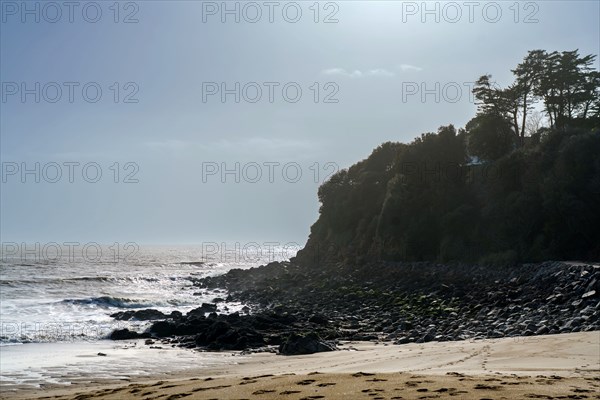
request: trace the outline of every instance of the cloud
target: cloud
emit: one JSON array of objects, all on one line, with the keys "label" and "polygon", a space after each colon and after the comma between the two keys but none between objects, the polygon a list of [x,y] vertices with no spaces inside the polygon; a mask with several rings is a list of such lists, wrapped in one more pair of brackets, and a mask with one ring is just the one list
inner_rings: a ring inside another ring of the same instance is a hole
[{"label": "cloud", "polygon": [[348,77],[353,78],[359,78],[371,76],[390,77],[396,76],[394,73],[385,69],[381,68],[372,69],[365,72],[359,70],[355,70],[350,72],[342,68],[331,68],[322,71],[322,74],[329,75],[336,75]]},{"label": "cloud", "polygon": [[323,70],[322,73],[326,75],[337,75],[349,77],[354,78],[362,77],[363,75],[362,71],[356,70],[352,72],[349,72],[342,68],[331,68],[329,69]]},{"label": "cloud", "polygon": [[404,72],[409,71],[422,71],[423,69],[423,68],[416,66],[415,66],[408,64],[401,64],[398,66],[400,70]]},{"label": "cloud", "polygon": [[391,77],[395,76],[395,73],[392,72],[385,69],[379,68],[378,69],[374,69],[367,72],[367,75],[374,76],[378,76]]}]

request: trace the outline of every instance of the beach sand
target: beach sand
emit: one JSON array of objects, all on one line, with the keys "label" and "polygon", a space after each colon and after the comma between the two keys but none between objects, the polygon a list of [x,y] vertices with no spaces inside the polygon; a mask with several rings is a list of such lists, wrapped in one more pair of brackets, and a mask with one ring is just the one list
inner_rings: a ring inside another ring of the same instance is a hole
[{"label": "beach sand", "polygon": [[469,341],[399,345],[358,342],[344,343],[340,351],[310,355],[289,357],[263,353],[240,357],[235,364],[228,363],[220,366],[182,371],[176,374],[130,379],[119,382],[94,382],[92,378],[89,383],[27,390],[2,394],[3,398],[100,399],[249,399],[434,399],[517,399],[521,398],[560,399],[600,399],[600,331],[579,333]]}]

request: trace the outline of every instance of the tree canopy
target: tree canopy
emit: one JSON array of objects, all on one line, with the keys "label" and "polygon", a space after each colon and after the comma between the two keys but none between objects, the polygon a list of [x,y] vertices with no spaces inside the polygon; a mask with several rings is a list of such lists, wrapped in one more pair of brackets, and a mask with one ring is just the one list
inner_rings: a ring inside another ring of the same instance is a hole
[{"label": "tree canopy", "polygon": [[[298,255],[298,259],[308,265],[320,265],[327,262],[359,262],[373,259],[416,261],[507,263],[553,259],[600,259],[600,133],[598,95],[598,73],[589,68],[595,56],[580,57],[577,51],[557,53],[534,50],[514,69],[515,83],[506,89],[494,88],[488,75],[481,76],[474,90],[479,103],[477,115],[461,130],[451,125],[442,127],[435,133],[425,133],[408,144],[387,142],[381,145],[366,159],[333,176],[319,188],[320,216],[313,226],[306,246]],[[527,120],[535,115],[530,108],[537,102],[542,102],[550,126],[538,130],[536,140],[525,136],[530,126]]]}]

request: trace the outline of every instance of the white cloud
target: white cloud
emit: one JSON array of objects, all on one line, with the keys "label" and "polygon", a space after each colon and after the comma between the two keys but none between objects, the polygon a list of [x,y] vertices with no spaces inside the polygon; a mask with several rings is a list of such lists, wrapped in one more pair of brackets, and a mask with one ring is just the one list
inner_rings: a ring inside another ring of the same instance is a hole
[{"label": "white cloud", "polygon": [[350,72],[342,68],[331,68],[322,71],[322,74],[329,75],[336,75],[348,77],[353,78],[358,78],[370,76],[392,77],[396,75],[392,72],[382,68],[377,68],[373,69],[363,72],[359,70],[355,70]]},{"label": "white cloud", "polygon": [[385,69],[379,68],[377,69],[375,69],[368,71],[367,75],[374,76],[392,77],[396,74],[392,72]]},{"label": "white cloud", "polygon": [[354,78],[362,77],[363,75],[361,71],[357,70],[353,71],[354,72],[349,72],[342,68],[332,68],[324,70],[321,72],[326,75],[339,75]]},{"label": "white cloud", "polygon": [[408,64],[400,64],[399,67],[400,70],[404,72],[409,71],[422,71],[423,69],[423,68],[416,66],[415,66]]}]

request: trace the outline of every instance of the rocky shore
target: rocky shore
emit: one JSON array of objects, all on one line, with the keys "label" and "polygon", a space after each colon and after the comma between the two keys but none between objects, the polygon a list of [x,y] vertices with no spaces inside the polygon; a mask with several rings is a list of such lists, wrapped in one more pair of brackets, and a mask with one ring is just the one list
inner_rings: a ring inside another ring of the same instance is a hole
[{"label": "rocky shore", "polygon": [[301,354],[334,350],[336,340],[355,340],[392,341],[397,344],[540,335],[600,330],[600,266],[557,262],[549,262],[508,267],[490,267],[467,265],[442,265],[430,263],[375,263],[358,267],[350,265],[331,265],[321,268],[308,268],[288,261],[245,270],[234,269],[223,275],[195,280],[194,285],[201,290],[224,289],[229,293],[225,302],[235,301],[247,304],[246,313],[218,314],[216,304],[224,299],[216,299],[214,304],[206,303],[184,315],[178,312],[163,314],[155,310],[143,310],[113,314],[116,319],[155,320],[147,332],[139,333],[123,330],[113,332],[111,338],[116,340],[145,337],[149,345],[160,339],[165,344],[210,350],[231,350],[278,351],[282,354]]}]

